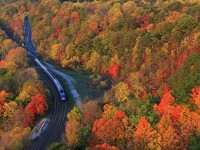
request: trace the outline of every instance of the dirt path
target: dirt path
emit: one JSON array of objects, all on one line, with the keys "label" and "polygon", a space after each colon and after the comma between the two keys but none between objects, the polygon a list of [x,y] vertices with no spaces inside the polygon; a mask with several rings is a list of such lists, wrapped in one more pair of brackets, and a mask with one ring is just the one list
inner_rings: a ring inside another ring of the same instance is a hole
[{"label": "dirt path", "polygon": [[64,73],[53,68],[53,66],[45,62],[44,62],[47,68],[49,69],[56,74],[62,77],[67,82],[72,95],[76,102],[76,104],[79,108],[81,105],[81,103],[79,93],[78,95],[76,88],[75,90],[74,84],[76,84],[76,83],[75,79],[68,75],[67,75]]}]

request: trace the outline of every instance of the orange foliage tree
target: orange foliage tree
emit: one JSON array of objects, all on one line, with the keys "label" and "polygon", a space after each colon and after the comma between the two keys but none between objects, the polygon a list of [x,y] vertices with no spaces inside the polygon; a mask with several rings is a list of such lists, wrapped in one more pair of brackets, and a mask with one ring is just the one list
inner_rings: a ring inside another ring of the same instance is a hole
[{"label": "orange foliage tree", "polygon": [[191,94],[189,95],[191,95],[191,99],[192,103],[194,103],[196,105],[199,110],[200,108],[200,86],[199,86],[197,87],[196,87],[191,90]]},{"label": "orange foliage tree", "polygon": [[80,20],[78,12],[74,11],[76,12],[74,12],[71,14],[71,18],[73,22],[78,22]]},{"label": "orange foliage tree", "polygon": [[179,57],[177,64],[178,69],[179,68],[182,67],[182,66],[188,55],[186,53],[184,54],[183,55]]},{"label": "orange foliage tree", "polygon": [[162,97],[159,105],[158,106],[158,112],[162,115],[163,115],[168,112],[169,112],[170,107],[173,103],[174,102],[174,98],[171,94],[172,91],[167,91],[169,92],[164,93]]},{"label": "orange foliage tree", "polygon": [[27,109],[25,110],[33,116],[35,116],[35,114],[38,114],[43,115],[47,109],[47,107],[46,96],[42,94],[37,94],[37,95],[32,97],[31,100],[31,102],[27,105],[25,109]]},{"label": "orange foliage tree", "polygon": [[164,114],[158,124],[158,131],[161,136],[163,141],[162,144],[162,148],[167,150],[168,149],[187,149],[187,148],[189,144],[189,137],[193,135],[200,131],[200,126],[199,119],[200,121],[200,116],[199,114],[195,112],[191,112],[188,107],[183,105],[180,105],[176,106],[173,113],[171,114]]},{"label": "orange foliage tree", "polygon": [[116,64],[112,63],[109,68],[109,74],[110,74],[112,78],[117,78],[119,75],[120,68],[120,64]]},{"label": "orange foliage tree", "polygon": [[97,102],[90,101],[92,102],[89,102],[82,107],[82,110],[84,114],[83,120],[82,120],[84,124],[89,124],[93,125],[92,124],[95,120],[99,119],[102,113],[102,111],[100,107],[99,107]]},{"label": "orange foliage tree", "polygon": [[180,139],[181,139],[177,132],[178,132],[176,128],[174,128],[172,119],[171,118],[168,114],[164,115],[163,115],[157,126],[158,126],[158,132],[161,136],[162,137],[162,141],[163,141],[161,145],[162,147],[162,149],[166,150],[171,149],[169,150],[176,149],[178,144],[180,143]]},{"label": "orange foliage tree", "polygon": [[161,139],[159,135],[156,131],[154,131],[150,124],[146,119],[145,117],[141,117],[139,121],[137,127],[136,125],[136,130],[134,134],[133,145],[134,149],[161,149],[160,143],[161,145]]},{"label": "orange foliage tree", "polygon": [[91,148],[94,150],[119,150],[117,147],[113,146],[111,146],[107,143],[102,143],[104,144],[94,146],[94,147]]},{"label": "orange foliage tree", "polygon": [[200,125],[199,121],[200,119],[200,115],[196,112],[189,111],[191,110],[186,106],[182,106],[180,110],[179,118],[178,119],[176,124],[175,122],[175,128],[176,126],[179,132],[178,133],[181,137],[181,141],[180,145],[181,149],[186,149],[188,147],[189,143],[189,137],[197,133],[198,132],[200,132]]},{"label": "orange foliage tree", "polygon": [[102,118],[95,121],[93,125],[92,132],[89,142],[91,147],[100,143],[106,143],[104,142],[111,143],[114,145],[118,145],[118,147],[123,149],[126,145],[129,138],[133,135],[132,132],[131,128],[129,128],[129,125],[128,118],[124,112],[120,110],[117,110],[114,115],[111,119],[107,118]]},{"label": "orange foliage tree", "polygon": [[0,68],[4,68],[5,67],[5,63],[7,63],[3,60],[1,60],[0,63]]}]

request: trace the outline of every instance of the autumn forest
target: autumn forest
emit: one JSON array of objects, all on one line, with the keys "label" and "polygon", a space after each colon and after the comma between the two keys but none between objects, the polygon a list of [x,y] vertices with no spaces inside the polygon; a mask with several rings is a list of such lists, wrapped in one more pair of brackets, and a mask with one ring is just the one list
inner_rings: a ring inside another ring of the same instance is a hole
[{"label": "autumn forest", "polygon": [[[62,146],[58,150],[73,149],[104,150],[108,149],[115,150],[181,150],[185,149],[194,150],[200,149],[200,0],[194,0],[105,0],[81,1],[37,0],[11,0],[0,5],[0,21],[6,25],[20,39],[24,40],[24,17],[28,16],[31,23],[33,40],[37,48],[36,52],[39,58],[66,70],[83,71],[89,74],[93,87],[105,91],[100,97],[83,101],[81,107],[73,106],[66,115],[67,120],[63,134]],[[3,29],[0,28],[0,150],[15,149],[22,149],[29,145],[29,135],[36,122],[47,113],[49,106],[50,92],[43,82],[36,70],[30,65],[26,48],[16,44],[13,40],[8,38]],[[49,150],[57,149],[52,146]]]}]

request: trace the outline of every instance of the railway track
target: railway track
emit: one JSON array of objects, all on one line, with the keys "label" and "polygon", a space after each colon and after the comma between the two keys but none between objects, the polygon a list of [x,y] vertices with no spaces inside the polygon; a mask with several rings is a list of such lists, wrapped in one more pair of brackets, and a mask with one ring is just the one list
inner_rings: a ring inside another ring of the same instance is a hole
[{"label": "railway track", "polygon": [[[54,142],[57,142],[62,140],[62,134],[64,130],[66,119],[66,115],[68,111],[67,99],[66,101],[61,101],[55,86],[51,80],[49,78],[43,71],[43,70],[38,67],[38,65],[36,65],[35,60],[32,58],[30,58],[30,63],[38,72],[41,78],[49,89],[51,93],[52,97],[52,99],[51,99],[53,103],[52,108],[50,108],[50,114],[47,116],[50,117],[51,121],[48,126],[47,130],[43,133],[39,139],[30,143],[30,146],[25,150],[46,150],[49,145]],[[10,38],[14,41],[21,47],[23,42],[20,39],[16,38],[7,26],[0,21],[0,27],[5,31],[9,38]],[[36,50],[35,45],[32,44],[34,43],[28,43],[30,50],[33,54],[33,50]],[[24,28],[28,31],[31,31],[30,27],[25,24],[28,28]],[[28,36],[31,37],[31,35]]]},{"label": "railway track", "polygon": [[30,58],[30,62],[32,66],[34,66],[39,73],[41,78],[45,81],[48,81],[47,86],[48,86],[53,97],[53,113],[51,117],[50,116],[51,121],[48,127],[46,132],[44,132],[40,138],[36,141],[32,142],[29,148],[27,149],[32,150],[44,150],[52,143],[61,140],[61,137],[58,136],[62,134],[58,134],[58,133],[62,133],[63,127],[65,125],[67,109],[67,102],[65,101],[60,101],[60,99],[58,93],[56,92],[56,88],[52,81],[49,82],[50,79],[49,79],[43,71],[43,70],[38,67],[34,61],[34,59]]},{"label": "railway track", "polygon": [[53,110],[51,111],[51,115],[49,115],[49,116],[51,120],[47,129],[41,136],[37,141],[33,141],[28,149],[31,150],[44,150],[52,143],[57,141],[61,141],[61,136],[63,129],[65,125],[67,109],[67,103],[66,101],[62,101],[60,100],[60,96],[58,93],[55,85],[51,79],[44,71],[36,62],[34,57],[33,58],[32,55],[34,56],[35,55],[35,51],[36,49],[34,45],[33,44],[31,32],[31,27],[30,23],[26,17],[24,26],[25,34],[25,39],[29,52],[31,55],[29,55],[30,60],[30,64],[35,67],[38,72],[39,73],[41,78],[43,78],[44,81],[47,81],[46,84],[49,88],[53,98]]}]

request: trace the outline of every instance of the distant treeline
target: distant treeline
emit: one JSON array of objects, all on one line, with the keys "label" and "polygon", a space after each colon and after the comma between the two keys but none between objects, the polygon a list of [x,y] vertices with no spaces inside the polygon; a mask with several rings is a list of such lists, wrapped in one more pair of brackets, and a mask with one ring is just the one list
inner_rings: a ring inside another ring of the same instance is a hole
[{"label": "distant treeline", "polygon": [[82,2],[87,1],[88,2],[92,2],[94,0],[59,0],[62,2],[66,1],[75,2]]}]

